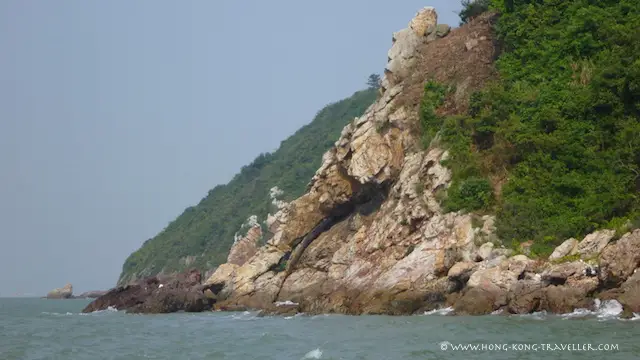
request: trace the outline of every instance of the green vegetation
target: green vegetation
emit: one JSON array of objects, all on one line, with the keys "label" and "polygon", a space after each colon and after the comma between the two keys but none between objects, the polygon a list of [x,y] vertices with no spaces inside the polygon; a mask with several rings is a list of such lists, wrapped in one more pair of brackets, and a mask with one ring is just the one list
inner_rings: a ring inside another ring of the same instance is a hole
[{"label": "green vegetation", "polygon": [[[635,0],[493,0],[491,6],[501,14],[496,29],[503,51],[497,63],[500,80],[473,96],[468,114],[436,120],[432,110],[440,101],[428,100],[422,107],[426,115],[422,121],[424,137],[431,139],[437,131],[439,141],[445,144],[452,154],[446,162],[453,170],[453,182],[444,205],[451,210],[491,209],[496,212],[498,234],[505,242],[517,244],[534,239],[531,250],[542,257],[567,237],[579,238],[597,229],[633,223],[640,212],[638,193],[640,186],[640,58],[640,8]],[[425,92],[425,98],[433,99],[432,83]],[[492,189],[502,189],[495,197]]]},{"label": "green vegetation", "polygon": [[430,81],[425,84],[423,97],[420,104],[420,112],[419,116],[422,133],[421,141],[424,148],[428,148],[441,127],[444,119],[436,113],[437,108],[442,105],[449,90],[444,86],[434,81]]},{"label": "green vegetation", "polygon": [[[124,264],[120,280],[126,282],[132,275],[147,276],[156,274],[163,270],[169,272],[182,270],[188,267],[196,267],[202,270],[210,269],[226,261],[227,254],[234,240],[234,235],[249,216],[257,215],[262,222],[268,213],[275,212],[268,191],[276,186],[284,192],[284,200],[292,200],[303,194],[308,183],[319,166],[324,152],[329,149],[338,138],[341,131],[354,117],[359,116],[372,104],[376,97],[376,90],[368,89],[336,103],[329,105],[319,112],[311,123],[303,127],[282,143],[276,152],[259,155],[250,165],[244,167],[228,184],[216,186],[198,205],[188,208],[155,237],[146,241],[140,249],[130,255]],[[189,264],[182,260],[189,256],[195,257],[193,263]]]},{"label": "green vegetation", "polygon": [[381,79],[380,75],[374,73],[369,76],[367,81],[367,85],[369,89],[377,89],[379,88],[381,83]]},{"label": "green vegetation", "polygon": [[468,22],[475,17],[488,10],[490,5],[491,0],[462,0],[462,9],[458,14],[461,20],[461,23],[464,24]]}]

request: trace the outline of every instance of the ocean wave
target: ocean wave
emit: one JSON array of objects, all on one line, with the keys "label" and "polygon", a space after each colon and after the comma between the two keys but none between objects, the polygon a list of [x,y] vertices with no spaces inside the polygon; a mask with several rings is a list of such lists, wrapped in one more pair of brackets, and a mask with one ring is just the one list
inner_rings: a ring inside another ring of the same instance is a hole
[{"label": "ocean wave", "polygon": [[228,317],[234,320],[250,321],[258,319],[257,314],[259,313],[255,312],[245,311],[241,313],[234,313]]},{"label": "ocean wave", "polygon": [[431,311],[427,311],[423,314],[426,315],[446,315],[450,314],[454,310],[452,307],[447,307],[449,308],[436,309]]},{"label": "ocean wave", "polygon": [[54,316],[62,316],[79,315],[69,312],[65,313],[49,312],[42,312],[41,314],[45,315]]},{"label": "ocean wave", "polygon": [[525,318],[529,318],[535,320],[544,320],[548,317],[548,313],[545,311],[539,311],[541,312],[536,312],[529,314],[524,314],[516,315],[516,316]]},{"label": "ocean wave", "polygon": [[295,303],[289,300],[285,300],[287,301],[279,301],[274,303],[276,307],[287,306],[296,306],[300,304],[296,303]]},{"label": "ocean wave", "polygon": [[623,311],[623,306],[616,300],[608,300],[602,301],[598,299],[594,299],[594,310],[592,310],[581,308],[577,309],[570,313],[558,315],[564,319],[578,318],[589,317],[595,317],[601,320],[606,320],[619,319]]},{"label": "ocean wave", "polygon": [[51,316],[75,316],[73,315],[82,316],[94,315],[103,314],[116,313],[119,311],[114,307],[111,306],[104,310],[100,310],[89,313],[76,313],[68,312],[64,313],[52,312],[41,312],[41,314]]},{"label": "ocean wave", "polygon": [[310,351],[306,354],[304,356],[302,359],[319,359],[321,358],[323,353],[320,348],[316,348],[316,349]]}]

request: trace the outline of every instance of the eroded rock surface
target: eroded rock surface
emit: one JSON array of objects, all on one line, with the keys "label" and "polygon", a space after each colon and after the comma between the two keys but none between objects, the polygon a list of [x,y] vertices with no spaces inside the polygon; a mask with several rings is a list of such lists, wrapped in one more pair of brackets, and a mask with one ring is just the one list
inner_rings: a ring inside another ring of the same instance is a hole
[{"label": "eroded rock surface", "polygon": [[640,267],[640,230],[636,230],[631,233],[626,234],[613,244],[604,249],[600,258],[601,277],[602,281],[612,286],[619,285],[632,275],[637,268]]},{"label": "eroded rock surface", "polygon": [[201,275],[196,269],[187,272],[166,278],[151,277],[130,285],[116,287],[99,297],[82,310],[86,313],[113,308],[133,313],[169,313],[181,311],[190,312],[199,312],[211,309],[212,300],[205,296],[201,282]]},{"label": "eroded rock surface", "polygon": [[248,259],[255,255],[258,249],[258,244],[262,236],[262,231],[260,226],[257,224],[250,228],[245,236],[237,240],[233,245],[228,256],[227,261],[228,264],[232,264],[240,266],[247,262]]}]

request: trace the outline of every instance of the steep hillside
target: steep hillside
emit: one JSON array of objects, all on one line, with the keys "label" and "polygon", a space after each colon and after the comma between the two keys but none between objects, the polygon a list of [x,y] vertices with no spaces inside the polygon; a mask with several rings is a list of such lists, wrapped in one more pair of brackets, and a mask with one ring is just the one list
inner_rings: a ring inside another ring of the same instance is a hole
[{"label": "steep hillside", "polygon": [[[497,62],[500,79],[472,98],[470,111],[457,118],[435,117],[425,125],[426,133],[440,132],[442,142],[452,150],[451,166],[455,176],[447,205],[449,210],[483,210],[497,213],[497,234],[506,244],[514,244],[534,240],[534,250],[541,256],[549,255],[555,246],[570,237],[581,237],[600,228],[614,228],[622,232],[636,225],[640,209],[637,193],[640,187],[640,16],[637,0],[517,1],[493,1],[494,8],[502,13],[496,29],[505,51]],[[427,93],[433,97],[435,85]]]},{"label": "steep hillside", "polygon": [[263,222],[269,212],[275,212],[270,195],[270,188],[277,187],[282,191],[283,200],[291,200],[301,195],[320,163],[322,155],[337,139],[342,128],[355,117],[362,114],[375,100],[377,90],[369,89],[357,93],[346,99],[327,106],[318,113],[313,121],[285,140],[275,152],[260,155],[249,165],[244,167],[228,184],[216,186],[195,206],[188,208],[155,237],[146,241],[140,249],[130,255],[124,263],[119,283],[125,283],[140,277],[183,270],[188,267],[195,267],[205,271],[225,262],[236,233],[248,217],[255,215]]}]

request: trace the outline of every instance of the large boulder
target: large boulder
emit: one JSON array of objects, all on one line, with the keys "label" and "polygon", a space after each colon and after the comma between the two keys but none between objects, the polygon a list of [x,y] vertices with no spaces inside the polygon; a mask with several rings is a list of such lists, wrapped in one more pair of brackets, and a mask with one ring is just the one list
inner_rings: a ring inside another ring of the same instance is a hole
[{"label": "large boulder", "polygon": [[613,238],[615,235],[615,230],[600,230],[588,235],[578,244],[577,248],[577,252],[583,259],[587,259],[595,257],[599,255],[605,248]]},{"label": "large boulder", "polygon": [[552,285],[544,289],[544,295],[542,298],[541,309],[554,313],[560,314],[565,313],[569,313],[578,308],[586,308],[590,307],[591,301],[587,296],[589,294],[583,290],[585,289],[570,287],[572,286],[558,286]]},{"label": "large boulder", "polygon": [[466,284],[472,274],[475,272],[479,265],[475,263],[469,262],[460,262],[455,264],[449,271],[447,275],[449,280],[457,284],[460,288]]},{"label": "large boulder", "polygon": [[626,234],[615,243],[608,246],[603,251],[600,258],[600,276],[602,281],[609,286],[618,286],[630,277],[636,268],[640,267],[640,230],[635,230],[634,232]]},{"label": "large boulder", "polygon": [[619,297],[619,302],[623,305],[626,312],[640,313],[640,272],[636,271],[621,287],[622,293]]},{"label": "large boulder", "polygon": [[538,310],[543,297],[543,293],[542,289],[543,285],[540,281],[534,280],[522,280],[513,285],[508,294],[508,312],[516,314],[527,314]]},{"label": "large boulder", "polygon": [[476,261],[480,261],[489,260],[492,254],[494,248],[494,244],[489,242],[485,243],[486,244],[481,245],[476,254]]},{"label": "large boulder", "polygon": [[469,288],[462,293],[462,295],[454,305],[455,313],[459,315],[481,315],[488,314],[498,309],[507,304],[507,293],[502,289],[492,284],[488,284],[484,287],[479,287]]},{"label": "large boulder", "polygon": [[66,284],[64,287],[51,290],[46,296],[46,298],[51,299],[67,299],[72,298],[73,294],[73,288],[72,284]]},{"label": "large boulder", "polygon": [[427,30],[437,25],[438,15],[434,7],[429,6],[419,10],[409,24],[409,28],[418,36],[423,36],[428,35]]},{"label": "large boulder", "polygon": [[512,286],[517,283],[526,270],[533,265],[533,261],[522,255],[518,255],[501,262],[498,266],[479,270],[472,274],[467,283],[467,287],[460,298],[454,306],[456,313],[468,314],[473,315],[486,314],[499,309],[508,304],[508,293]]},{"label": "large boulder", "polygon": [[542,273],[541,278],[543,286],[547,286],[542,291],[542,300],[540,304],[540,310],[544,310],[555,313],[567,313],[579,308],[589,307],[591,303],[591,295],[599,288],[599,281],[591,266],[581,261],[572,262],[554,265]]},{"label": "large boulder", "polygon": [[211,309],[212,301],[204,295],[203,288],[200,284],[202,275],[195,269],[190,271],[162,279],[158,277],[150,277],[131,285],[121,286],[111,290],[88,305],[83,311],[85,313],[113,308],[133,313],[168,313],[181,311],[196,312]]},{"label": "large boulder", "polygon": [[577,251],[578,242],[575,238],[570,238],[557,247],[549,257],[548,260],[551,261],[556,261],[573,254]]}]

